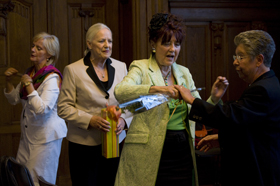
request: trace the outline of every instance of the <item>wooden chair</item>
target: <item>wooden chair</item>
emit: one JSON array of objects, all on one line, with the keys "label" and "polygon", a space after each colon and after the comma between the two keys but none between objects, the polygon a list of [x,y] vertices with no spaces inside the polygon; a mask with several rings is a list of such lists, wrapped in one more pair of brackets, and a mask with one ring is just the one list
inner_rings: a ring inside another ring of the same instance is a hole
[{"label": "wooden chair", "polygon": [[[7,185],[2,185],[5,186],[34,186],[34,184],[31,176],[29,171],[24,165],[19,163],[12,157],[7,156],[3,156],[2,158],[1,156],[1,184],[5,183]],[[2,178],[2,173],[4,173],[5,179],[3,176]]]},{"label": "wooden chair", "polygon": [[46,181],[42,176],[39,176],[37,177],[39,181],[39,185],[42,186],[58,186],[53,184],[52,184]]}]

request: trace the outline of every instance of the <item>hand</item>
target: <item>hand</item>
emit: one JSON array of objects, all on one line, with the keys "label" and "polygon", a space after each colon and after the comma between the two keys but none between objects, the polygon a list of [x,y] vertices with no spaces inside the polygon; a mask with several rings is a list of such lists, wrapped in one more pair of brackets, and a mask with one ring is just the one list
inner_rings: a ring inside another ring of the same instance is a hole
[{"label": "hand", "polygon": [[195,99],[192,95],[189,89],[185,88],[184,86],[174,85],[174,86],[179,92],[183,100],[187,103],[192,104]]},{"label": "hand", "polygon": [[92,117],[89,124],[91,128],[92,127],[96,129],[100,130],[104,132],[109,132],[111,127],[110,128],[110,123],[106,120],[99,116],[92,116]]},{"label": "hand", "polygon": [[4,73],[4,75],[5,75],[7,80],[11,80],[10,79],[13,75],[19,73],[17,72],[19,71],[14,68],[11,67],[7,69]]},{"label": "hand", "polygon": [[124,130],[125,124],[125,123],[124,119],[120,117],[118,120],[118,122],[117,129],[115,131],[117,135],[122,134],[120,133]]},{"label": "hand", "polygon": [[228,85],[229,85],[228,81],[225,77],[219,76],[218,76],[212,87],[211,94],[211,98],[214,103],[217,104],[221,98],[224,94],[227,89]]},{"label": "hand", "polygon": [[206,152],[213,148],[215,148],[220,147],[218,139],[218,134],[211,134],[213,135],[208,135],[200,140],[195,148],[200,149],[200,151],[202,151]]},{"label": "hand", "polygon": [[169,96],[174,99],[179,99],[180,95],[178,90],[172,85],[170,86],[152,86],[149,91],[149,93],[160,93],[165,94]]},{"label": "hand", "polygon": [[173,86],[175,85],[170,85],[172,86],[165,86],[166,89],[165,90],[166,92],[164,93],[168,95],[172,98],[175,99],[179,99],[180,97],[179,91]]},{"label": "hand", "polygon": [[24,84],[28,82],[32,82],[32,78],[27,74],[24,74],[21,78],[21,83]]}]

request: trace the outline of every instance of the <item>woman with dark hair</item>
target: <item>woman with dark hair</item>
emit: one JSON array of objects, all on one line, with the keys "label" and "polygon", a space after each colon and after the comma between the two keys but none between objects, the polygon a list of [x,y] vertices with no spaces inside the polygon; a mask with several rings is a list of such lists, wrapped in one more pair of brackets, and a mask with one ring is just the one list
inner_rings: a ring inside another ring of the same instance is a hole
[{"label": "woman with dark hair", "polygon": [[68,131],[64,120],[57,116],[57,101],[62,80],[62,76],[58,69],[53,66],[58,61],[60,47],[59,46],[59,41],[57,37],[44,32],[42,32],[34,36],[31,51],[30,60],[33,64],[21,77],[21,81],[15,88],[12,82],[14,77],[20,75],[17,69],[13,68],[9,68],[5,71],[6,81],[6,87],[4,91],[4,94],[12,105],[22,103],[21,126],[21,136],[18,150],[16,160],[20,163],[24,164],[29,170],[35,185],[40,185],[36,176],[41,176],[47,181],[55,185],[56,181],[59,160],[61,149],[62,141]]},{"label": "woman with dark hair", "polygon": [[[173,85],[181,85],[190,89],[196,89],[194,82],[188,68],[181,66],[176,63],[185,34],[183,22],[173,15],[169,14],[158,13],[153,16],[149,26],[149,40],[152,48],[152,52],[149,59],[137,60],[131,63],[128,74],[121,83],[116,86],[115,91],[115,95],[118,100],[129,99],[134,97],[151,93],[160,93],[169,95],[172,99],[167,103],[159,106],[144,113],[135,115],[129,128],[123,149],[116,179],[115,185],[120,186],[124,186],[141,185],[145,186],[154,185],[179,185],[190,186],[194,183],[198,186],[194,147],[194,141],[195,123],[186,119],[191,106],[179,101],[178,91]],[[212,99],[216,103],[220,100],[213,92]],[[193,97],[200,98],[198,92],[193,92]]]}]

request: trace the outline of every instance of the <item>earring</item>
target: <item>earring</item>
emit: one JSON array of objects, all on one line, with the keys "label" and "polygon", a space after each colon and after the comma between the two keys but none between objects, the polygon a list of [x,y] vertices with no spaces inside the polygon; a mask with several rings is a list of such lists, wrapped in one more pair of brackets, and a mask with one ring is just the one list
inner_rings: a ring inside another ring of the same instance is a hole
[{"label": "earring", "polygon": [[152,53],[156,53],[156,52],[155,48],[152,48]]}]

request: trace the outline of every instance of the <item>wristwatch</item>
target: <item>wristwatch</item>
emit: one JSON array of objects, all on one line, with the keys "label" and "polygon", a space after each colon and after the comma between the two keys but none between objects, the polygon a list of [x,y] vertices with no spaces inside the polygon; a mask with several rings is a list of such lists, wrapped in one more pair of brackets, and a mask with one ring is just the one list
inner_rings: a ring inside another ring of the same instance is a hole
[{"label": "wristwatch", "polygon": [[25,87],[29,86],[32,82],[33,81],[29,81],[24,83]]}]

